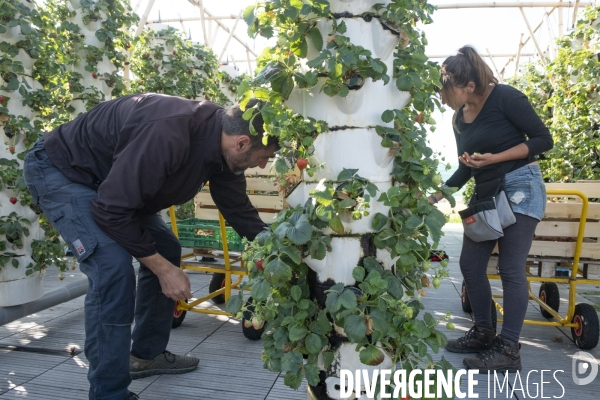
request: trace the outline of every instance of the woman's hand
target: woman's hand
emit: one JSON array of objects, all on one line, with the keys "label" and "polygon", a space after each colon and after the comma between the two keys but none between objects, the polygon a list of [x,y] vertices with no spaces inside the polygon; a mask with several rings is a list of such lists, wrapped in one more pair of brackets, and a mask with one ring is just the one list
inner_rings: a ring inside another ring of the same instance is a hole
[{"label": "woman's hand", "polygon": [[494,154],[490,153],[469,155],[466,151],[462,156],[459,157],[459,161],[465,165],[474,168],[478,168],[486,166],[498,162],[494,160]]}]

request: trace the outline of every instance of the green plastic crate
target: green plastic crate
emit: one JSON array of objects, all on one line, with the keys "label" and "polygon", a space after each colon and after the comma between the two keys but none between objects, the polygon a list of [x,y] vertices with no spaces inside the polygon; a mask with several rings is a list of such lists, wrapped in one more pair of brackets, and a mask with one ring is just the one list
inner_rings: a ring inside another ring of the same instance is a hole
[{"label": "green plastic crate", "polygon": [[[220,230],[219,222],[211,220],[203,220],[195,218],[191,218],[183,220],[177,221],[179,240],[183,247],[192,247],[201,248],[220,249],[224,248]],[[244,246],[242,243],[242,238],[230,227],[226,225],[226,233],[228,246],[229,250],[244,250]]]}]

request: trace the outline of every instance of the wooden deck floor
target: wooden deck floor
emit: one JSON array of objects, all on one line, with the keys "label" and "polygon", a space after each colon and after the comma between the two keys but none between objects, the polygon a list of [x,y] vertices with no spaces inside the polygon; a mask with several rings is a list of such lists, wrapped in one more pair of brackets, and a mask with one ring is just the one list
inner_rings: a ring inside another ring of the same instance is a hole
[{"label": "wooden deck floor", "polygon": [[[247,340],[242,334],[239,322],[228,318],[189,312],[182,326],[173,331],[168,349],[177,354],[189,353],[201,359],[200,368],[188,374],[157,376],[137,380],[129,387],[144,400],[185,399],[208,399],[231,400],[244,399],[283,400],[306,399],[306,386],[294,391],[283,385],[283,376],[263,369],[260,359],[262,343]],[[74,300],[0,327],[0,399],[86,399],[88,388],[86,376],[87,362],[82,351],[84,338],[83,321],[83,297]],[[577,386],[572,379],[572,357],[579,350],[571,340],[570,329],[525,325],[521,334],[523,369],[520,375],[520,385],[516,374],[509,374],[507,381],[513,393],[500,392],[498,385],[494,396],[493,374],[488,394],[488,375],[478,375],[479,382],[475,389],[480,398],[509,398],[522,399],[540,397],[541,370],[546,370],[543,377],[544,397],[559,397],[573,399],[596,399],[600,388],[600,376],[587,386]],[[429,312],[440,316],[450,310],[456,331],[446,331],[448,338],[457,338],[472,326],[471,315],[462,311],[460,303],[460,291],[462,279],[458,265],[462,238],[461,225],[446,225],[443,246],[450,256],[450,278],[444,280],[439,290],[431,290],[423,300]],[[194,293],[199,296],[207,293],[210,276],[198,273],[189,273]],[[56,271],[49,271],[45,281],[48,291],[82,276],[78,271],[68,274],[64,282],[59,282]],[[442,351],[433,358],[443,356],[457,368],[462,368],[463,355]],[[540,312],[530,303],[526,318],[541,319]],[[562,310],[566,309],[567,289],[561,288]],[[588,352],[600,361],[600,347]],[[499,281],[492,281],[494,292],[501,293]],[[580,291],[599,290],[593,286],[582,285]],[[582,297],[578,296],[578,302],[588,302]],[[537,284],[532,284],[534,292],[538,288]]]}]

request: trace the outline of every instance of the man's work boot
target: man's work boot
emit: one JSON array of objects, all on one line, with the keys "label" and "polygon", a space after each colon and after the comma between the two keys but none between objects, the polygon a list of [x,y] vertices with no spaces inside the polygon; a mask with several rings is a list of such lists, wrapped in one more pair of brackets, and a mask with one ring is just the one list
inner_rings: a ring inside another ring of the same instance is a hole
[{"label": "man's work boot", "polygon": [[170,351],[165,351],[152,360],[144,360],[130,355],[130,373],[132,380],[159,374],[177,374],[189,372],[197,368],[200,359],[194,357],[173,355]]},{"label": "man's work boot", "polygon": [[451,352],[458,353],[477,353],[489,349],[494,341],[496,334],[495,330],[493,329],[480,328],[475,325],[462,337],[457,339],[449,340],[446,349]]},{"label": "man's work boot", "polygon": [[469,369],[479,369],[479,373],[485,373],[489,371],[495,371],[516,372],[521,370],[521,361],[518,343],[504,338],[499,334],[495,340],[490,349],[478,354],[474,357],[468,357],[463,360],[463,364]]}]

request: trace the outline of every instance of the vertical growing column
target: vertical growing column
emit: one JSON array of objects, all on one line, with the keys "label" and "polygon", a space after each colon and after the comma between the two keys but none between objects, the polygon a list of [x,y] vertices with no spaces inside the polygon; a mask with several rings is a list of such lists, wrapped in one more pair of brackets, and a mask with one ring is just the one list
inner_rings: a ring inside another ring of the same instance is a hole
[{"label": "vertical growing column", "polygon": [[[253,304],[244,306],[241,295],[230,298],[229,312],[253,310],[253,326],[265,325],[263,360],[267,369],[286,372],[285,383],[296,389],[306,377],[311,398],[334,399],[350,391],[353,398],[362,398],[365,387],[345,388],[340,380],[340,370],[408,369],[436,365],[428,352],[435,352],[445,343],[445,336],[435,328],[440,321],[428,313],[419,315],[423,307],[420,300],[433,272],[435,286],[446,273],[440,265],[430,270],[429,251],[440,239],[444,216],[425,199],[428,191],[443,190],[437,169],[438,161],[427,146],[425,122],[432,122],[428,115],[439,102],[432,96],[440,75],[436,65],[429,62],[423,53],[425,40],[416,22],[430,23],[432,7],[424,1],[394,0],[382,1],[267,1],[248,8],[244,14],[250,33],[277,37],[277,45],[261,54],[257,78],[242,85],[242,107],[253,97],[265,102],[244,111],[248,120],[262,114],[268,134],[277,136],[282,149],[275,165],[282,189],[290,193],[287,198],[290,206],[249,246],[246,255]],[[303,182],[293,187],[287,170],[295,164],[303,173]]]}]

